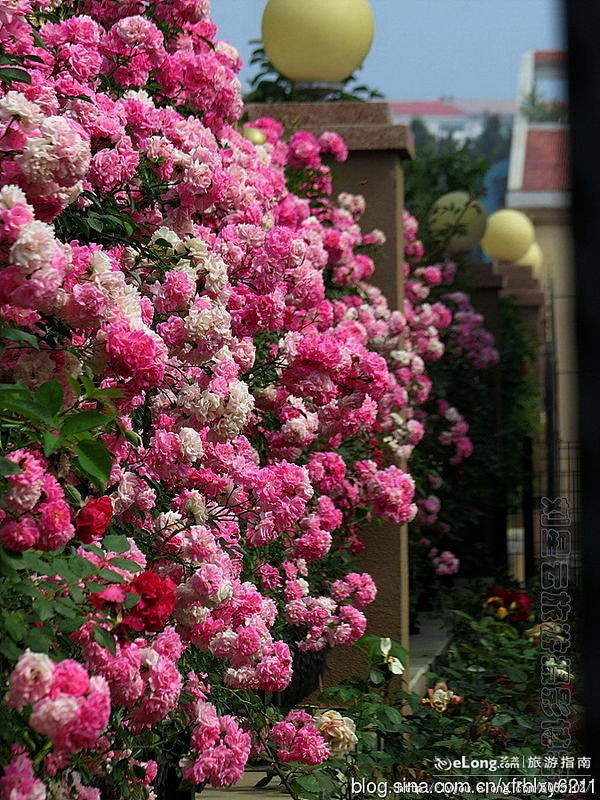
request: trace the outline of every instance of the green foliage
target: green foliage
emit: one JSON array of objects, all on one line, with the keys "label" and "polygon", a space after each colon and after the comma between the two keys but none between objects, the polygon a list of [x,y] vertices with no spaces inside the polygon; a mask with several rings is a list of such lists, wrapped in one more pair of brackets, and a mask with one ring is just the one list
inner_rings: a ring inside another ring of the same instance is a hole
[{"label": "green foliage", "polygon": [[526,328],[519,318],[517,308],[512,298],[500,298],[501,328],[499,347],[501,353],[502,431],[503,444],[502,457],[502,474],[508,507],[518,504],[523,484],[522,462],[523,440],[534,435],[539,428],[540,390],[534,370],[536,348],[538,344],[532,331]]},{"label": "green foliage", "polygon": [[416,159],[405,164],[405,206],[421,222],[420,234],[430,261],[441,255],[437,250],[436,240],[430,236],[425,224],[432,206],[440,196],[452,191],[464,191],[474,198],[482,196],[485,176],[489,166],[488,162],[481,158],[474,158],[467,148],[459,146],[451,140],[438,148],[427,144],[420,150]]},{"label": "green foliage", "polygon": [[[21,383],[0,385],[0,421],[2,425],[2,447],[7,452],[20,446],[37,443],[41,438],[45,456],[50,457],[61,451],[69,458],[71,466],[75,473],[90,480],[100,489],[104,488],[110,475],[112,458],[107,448],[95,433],[99,429],[110,430],[116,417],[116,411],[109,398],[115,392],[96,390],[92,396],[103,409],[103,413],[93,410],[81,411],[75,407],[63,410],[63,389],[57,380],[44,383],[35,392]],[[83,401],[92,399],[81,384],[81,396]]]},{"label": "green foliage", "polygon": [[[539,695],[538,650],[515,626],[482,613],[480,595],[471,591],[468,596],[455,599],[466,610],[453,611],[449,646],[428,676],[432,685],[444,682],[451,694],[463,700],[436,708],[416,694],[398,688],[382,661],[381,637],[365,636],[357,644],[370,658],[365,674],[324,691],[317,701],[321,707],[336,708],[356,725],[357,747],[342,758],[328,760],[316,768],[287,763],[280,770],[280,777],[292,796],[304,800],[365,800],[373,795],[352,788],[351,779],[377,782],[379,796],[419,798],[423,795],[406,789],[399,795],[392,790],[395,782],[423,782],[431,788],[431,782],[440,778],[451,780],[465,775],[465,770],[452,768],[441,773],[436,763],[464,758],[516,759],[520,766],[501,770],[496,775],[515,777],[536,772],[523,766],[523,757],[543,754],[539,741],[540,722],[537,701]],[[437,796],[481,800],[488,795],[458,790],[453,795],[441,794]],[[392,643],[392,652],[402,650],[397,643]]]},{"label": "green foliage", "polygon": [[534,87],[529,94],[524,97],[521,104],[520,110],[523,116],[531,123],[544,123],[551,122],[565,124],[568,122],[568,107],[566,103],[559,101],[549,101],[540,97],[538,90]]},{"label": "green foliage", "polygon": [[[482,370],[474,369],[468,359],[447,357],[429,365],[429,373],[435,387],[436,396],[447,400],[460,411],[470,425],[469,434],[474,446],[473,455],[449,471],[451,476],[436,493],[442,502],[443,518],[453,529],[438,545],[456,552],[461,559],[461,570],[490,573],[492,555],[489,545],[493,521],[518,502],[523,486],[523,439],[534,434],[538,424],[539,392],[533,371],[536,342],[520,321],[511,298],[500,299],[500,328],[496,333],[496,346],[500,354],[500,365]],[[450,141],[433,146],[425,140],[424,148],[417,159],[406,167],[406,191],[407,205],[420,221],[420,233],[429,263],[443,257],[443,252],[427,229],[427,216],[435,200],[447,192],[462,190],[475,197],[481,194],[488,162],[473,158],[474,147],[461,147]],[[444,475],[440,451],[435,436],[424,438],[411,458],[412,473],[416,476],[417,496],[423,497],[430,494],[430,488],[422,479],[429,473]],[[415,543],[422,536],[429,536],[432,530],[425,528],[413,537],[412,579],[415,590],[410,596],[413,607],[418,601],[419,590],[424,595],[432,593],[436,584],[425,549]],[[451,291],[471,291],[465,275],[466,257],[455,258],[459,270]],[[443,286],[432,290],[431,301],[439,299],[449,289]],[[435,413],[435,402],[425,407],[429,414]],[[418,130],[419,136],[430,136],[422,125]]]},{"label": "green foliage", "polygon": [[508,158],[510,150],[510,145],[511,137],[510,133],[503,129],[501,119],[498,115],[490,114],[486,114],[485,118],[484,127],[480,135],[471,139],[467,139],[465,146],[474,159],[482,158],[486,160],[491,164],[499,160]]},{"label": "green foliage", "polygon": [[[405,205],[424,224],[434,202],[442,195],[454,191],[465,191],[474,198],[484,195],[484,182],[486,174],[491,164],[508,156],[510,145],[510,134],[503,130],[500,118],[496,115],[486,115],[483,131],[479,136],[471,138],[460,144],[450,134],[440,139],[430,132],[419,117],[412,120],[411,125],[415,138],[417,157],[413,161],[405,163]],[[435,243],[422,228],[421,237],[430,256]]]},{"label": "green foliage", "polygon": [[42,62],[40,57],[32,55],[20,55],[13,53],[8,53],[4,51],[0,53],[0,82],[10,89],[14,83],[31,84],[31,77],[29,73],[26,69],[27,66],[33,66],[33,62]]},{"label": "green foliage", "polygon": [[[308,102],[312,102],[316,99],[313,94],[298,89],[293,81],[280,74],[269,60],[260,40],[255,40],[250,43],[256,45],[251,55],[250,64],[256,65],[258,72],[250,81],[251,91],[244,96],[244,102],[249,103]],[[329,101],[366,101],[383,96],[380,92],[360,83],[357,77],[353,75],[342,82],[342,89],[330,92],[325,99]]]}]

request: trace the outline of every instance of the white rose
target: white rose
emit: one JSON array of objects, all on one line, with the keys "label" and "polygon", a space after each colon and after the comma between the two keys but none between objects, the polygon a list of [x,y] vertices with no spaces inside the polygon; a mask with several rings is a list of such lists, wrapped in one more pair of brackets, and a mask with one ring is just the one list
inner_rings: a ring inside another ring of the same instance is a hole
[{"label": "white rose", "polygon": [[342,717],[340,713],[336,711],[331,710],[317,715],[312,719],[315,726],[323,736],[329,748],[332,757],[337,758],[342,756],[354,750],[358,741],[355,733],[356,727],[352,719],[346,717]]}]

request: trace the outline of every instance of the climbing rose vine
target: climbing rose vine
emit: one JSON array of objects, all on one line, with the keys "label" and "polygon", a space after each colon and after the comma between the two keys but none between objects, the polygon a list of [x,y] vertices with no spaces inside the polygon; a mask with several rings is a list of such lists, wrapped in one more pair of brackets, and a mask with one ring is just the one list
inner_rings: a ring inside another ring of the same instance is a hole
[{"label": "climbing rose vine", "polygon": [[394,524],[412,520],[418,510],[406,460],[426,431],[415,410],[431,393],[424,366],[445,351],[439,333],[453,318],[445,304],[423,302],[439,271],[414,272],[404,310],[390,310],[382,294],[367,282],[375,269],[371,254],[384,239],[382,232],[361,233],[362,198],[346,194],[332,200],[329,160],[345,160],[348,151],[338,135],[297,133],[285,144],[278,122],[258,120],[267,143],[253,146],[240,129],[239,56],[229,44],[216,40],[207,2],[0,2],[4,59],[0,67],[0,220],[0,343],[2,443],[0,521],[3,629],[0,643],[7,721],[3,728],[1,798],[151,798],[159,762],[178,763],[184,778],[195,784],[230,785],[239,779],[252,752],[314,765],[352,746],[355,736],[346,718],[266,711],[259,692],[281,692],[291,683],[296,653],[354,643],[366,631],[365,607],[375,599],[376,586],[351,560],[361,548],[360,525],[374,516]]}]

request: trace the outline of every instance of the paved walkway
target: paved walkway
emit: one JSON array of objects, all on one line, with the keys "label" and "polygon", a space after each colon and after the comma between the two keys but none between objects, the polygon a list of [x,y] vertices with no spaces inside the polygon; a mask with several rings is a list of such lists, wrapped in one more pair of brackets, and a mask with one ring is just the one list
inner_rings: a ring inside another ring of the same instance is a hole
[{"label": "paved walkway", "polygon": [[289,800],[289,795],[282,792],[280,782],[276,777],[265,787],[261,789],[254,789],[255,785],[267,774],[259,771],[248,771],[244,775],[240,782],[233,787],[225,789],[221,789],[207,788],[198,796],[198,800],[243,800],[243,798],[252,798],[252,800]]},{"label": "paved walkway", "polygon": [[440,620],[422,613],[419,618],[420,632],[410,636],[410,667],[409,690],[423,696],[427,686],[426,673],[430,670],[435,659],[444,650],[448,643],[449,637],[447,632],[443,627]]}]

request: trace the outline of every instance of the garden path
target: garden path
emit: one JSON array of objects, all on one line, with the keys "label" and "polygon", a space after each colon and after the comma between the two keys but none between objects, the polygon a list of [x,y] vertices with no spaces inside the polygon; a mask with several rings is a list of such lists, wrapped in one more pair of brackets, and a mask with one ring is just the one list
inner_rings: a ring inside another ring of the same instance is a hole
[{"label": "garden path", "polygon": [[259,781],[266,775],[266,773],[257,771],[248,771],[244,775],[240,782],[233,787],[225,789],[206,789],[198,796],[199,800],[243,800],[246,798],[256,800],[289,800],[289,795],[282,791],[280,783],[277,779],[273,779],[266,787],[259,789],[254,788]]}]

